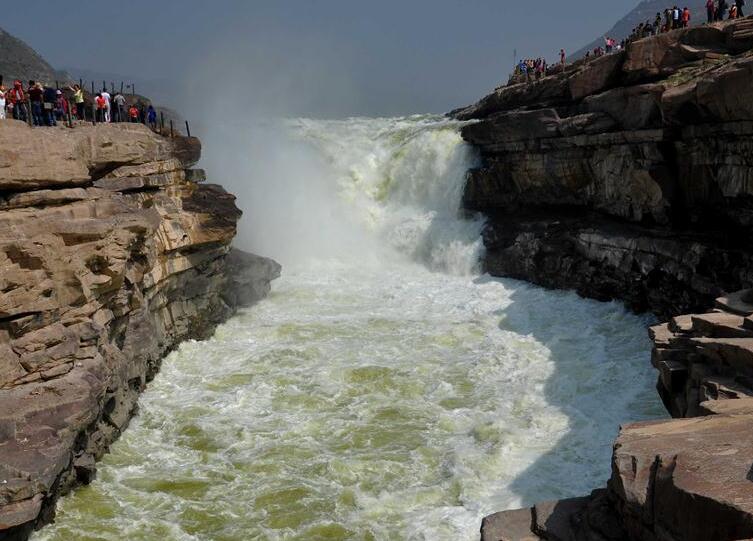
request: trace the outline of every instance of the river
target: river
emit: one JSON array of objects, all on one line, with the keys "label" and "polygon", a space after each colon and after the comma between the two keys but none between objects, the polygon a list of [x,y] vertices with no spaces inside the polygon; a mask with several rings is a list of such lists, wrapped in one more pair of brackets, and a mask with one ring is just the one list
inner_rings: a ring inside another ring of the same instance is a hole
[{"label": "river", "polygon": [[[288,237],[260,248],[262,253],[283,258],[284,272],[269,298],[229,320],[206,342],[187,342],[165,359],[162,370],[140,399],[140,413],[100,465],[97,481],[61,500],[56,523],[35,535],[35,541],[92,540],[276,540],[281,539],[476,540],[483,515],[545,499],[587,494],[608,479],[611,445],[620,422],[663,416],[653,385],[646,328],[649,318],[628,313],[621,305],[580,299],[572,292],[548,291],[523,283],[480,275],[482,217],[459,214],[465,171],[479,159],[460,139],[457,123],[430,116],[398,119],[300,120],[286,122],[286,132],[316,165],[316,178],[273,180],[254,215],[285,229]],[[280,209],[279,193],[291,204]]]}]

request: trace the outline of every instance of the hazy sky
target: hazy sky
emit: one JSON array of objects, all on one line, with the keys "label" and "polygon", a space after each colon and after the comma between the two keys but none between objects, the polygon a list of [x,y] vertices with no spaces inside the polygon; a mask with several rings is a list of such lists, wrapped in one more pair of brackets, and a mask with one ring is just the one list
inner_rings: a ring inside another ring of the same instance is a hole
[{"label": "hazy sky", "polygon": [[211,100],[212,84],[228,86],[241,100],[250,99],[276,112],[289,109],[291,114],[331,115],[442,112],[475,100],[507,78],[514,54],[555,58],[561,46],[572,52],[603,32],[636,5],[637,0],[518,1],[504,0],[229,0],[131,0],[122,2],[26,0],[23,9],[6,9],[1,24],[8,31],[27,41],[56,67],[78,67],[148,79],[165,80],[187,92],[178,100],[181,107],[195,106],[202,95]]}]

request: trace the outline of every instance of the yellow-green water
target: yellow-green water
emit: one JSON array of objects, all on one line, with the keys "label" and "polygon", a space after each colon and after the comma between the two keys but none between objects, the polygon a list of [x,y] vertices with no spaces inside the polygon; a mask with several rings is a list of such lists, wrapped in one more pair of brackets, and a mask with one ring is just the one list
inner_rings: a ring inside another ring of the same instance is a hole
[{"label": "yellow-green water", "polygon": [[457,124],[440,118],[416,117],[399,119],[300,120],[293,127],[305,150],[258,130],[226,138],[228,149],[246,143],[251,152],[231,152],[213,165],[236,164],[237,186],[230,186],[246,211],[240,238],[256,251],[283,258],[284,274],[267,300],[231,319],[206,343],[186,343],[164,360],[163,369],[141,398],[141,412],[101,464],[97,481],[62,500],[56,524],[36,534],[34,541],[107,540],[393,540],[476,541],[482,516],[490,513],[546,499],[582,495],[603,484],[609,475],[611,443],[621,422],[662,415],[653,385],[645,318],[628,314],[621,306],[582,300],[572,293],[548,292],[519,283],[475,275],[482,249],[482,218],[461,219],[459,211],[466,172],[478,158],[460,139]]},{"label": "yellow-green water", "polygon": [[56,524],[37,534],[34,541],[100,540],[392,539],[475,540],[482,515],[541,499],[583,494],[604,483],[609,473],[610,443],[620,422],[660,414],[654,393],[643,319],[626,313],[620,306],[582,300],[569,293],[547,292],[515,282],[435,274],[413,265],[360,268],[342,263],[311,263],[305,270],[289,272],[276,286],[271,297],[222,326],[210,341],[186,343],[165,360],[162,371],[141,399],[141,412],[101,464],[97,481],[62,500]]}]

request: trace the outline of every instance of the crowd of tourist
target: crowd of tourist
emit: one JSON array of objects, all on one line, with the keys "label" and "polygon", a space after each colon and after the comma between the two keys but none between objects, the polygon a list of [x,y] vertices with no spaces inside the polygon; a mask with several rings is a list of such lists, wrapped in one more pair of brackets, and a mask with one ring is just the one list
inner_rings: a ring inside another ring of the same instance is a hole
[{"label": "crowd of tourist", "polygon": [[62,121],[89,121],[102,123],[121,122],[144,123],[157,130],[157,112],[151,104],[147,105],[140,100],[129,104],[125,96],[119,92],[114,92],[114,96],[105,89],[88,99],[86,94],[79,84],[62,89],[30,80],[25,88],[21,81],[15,80],[10,90],[0,84],[0,119],[11,118],[27,122],[34,126],[55,126]]},{"label": "crowd of tourist", "polygon": [[[689,7],[680,8],[676,5],[661,12],[657,13],[654,20],[639,24],[632,32],[626,41],[632,41],[682,28],[689,27],[692,19],[692,15]],[[734,19],[745,16],[743,10],[746,0],[734,0],[728,3],[727,0],[706,0],[707,23],[730,19]]]},{"label": "crowd of tourist", "polygon": [[[636,26],[628,37],[619,42],[615,38],[604,36],[604,46],[598,46],[591,51],[586,52],[585,58],[597,57],[620,51],[626,47],[629,42],[678,29],[689,27],[692,19],[692,14],[688,7],[680,8],[676,5],[657,13],[653,22],[649,20]],[[745,0],[733,0],[729,3],[725,0],[707,0],[706,5],[708,23],[729,19],[744,17]],[[544,58],[521,60],[515,67],[510,80],[520,81],[523,77],[527,82],[535,79],[539,79],[549,73],[553,66],[549,66]],[[560,65],[565,66],[565,51],[560,49]]]}]

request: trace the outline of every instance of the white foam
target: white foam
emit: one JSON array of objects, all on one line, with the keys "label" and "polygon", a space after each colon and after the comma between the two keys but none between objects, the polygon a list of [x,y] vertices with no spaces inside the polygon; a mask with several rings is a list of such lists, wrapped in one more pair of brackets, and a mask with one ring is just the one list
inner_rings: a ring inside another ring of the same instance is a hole
[{"label": "white foam", "polygon": [[[459,139],[458,125],[438,118],[326,121],[298,120],[287,127],[326,164],[317,175],[315,206],[328,194],[334,203],[325,209],[296,207],[324,220],[333,227],[291,229],[290,245],[305,238],[307,257],[287,267],[269,299],[222,325],[211,341],[185,343],[165,360],[162,370],[141,399],[141,413],[103,462],[97,482],[63,500],[56,524],[35,535],[35,540],[100,539],[371,539],[474,540],[484,514],[541,500],[585,494],[608,478],[611,442],[621,421],[658,416],[661,410],[653,389],[644,318],[628,314],[621,306],[583,300],[571,293],[545,291],[518,282],[473,275],[481,249],[481,219],[463,220],[458,213],[466,169],[475,163],[475,154]],[[331,240],[319,237],[347,224],[354,234]]]}]

